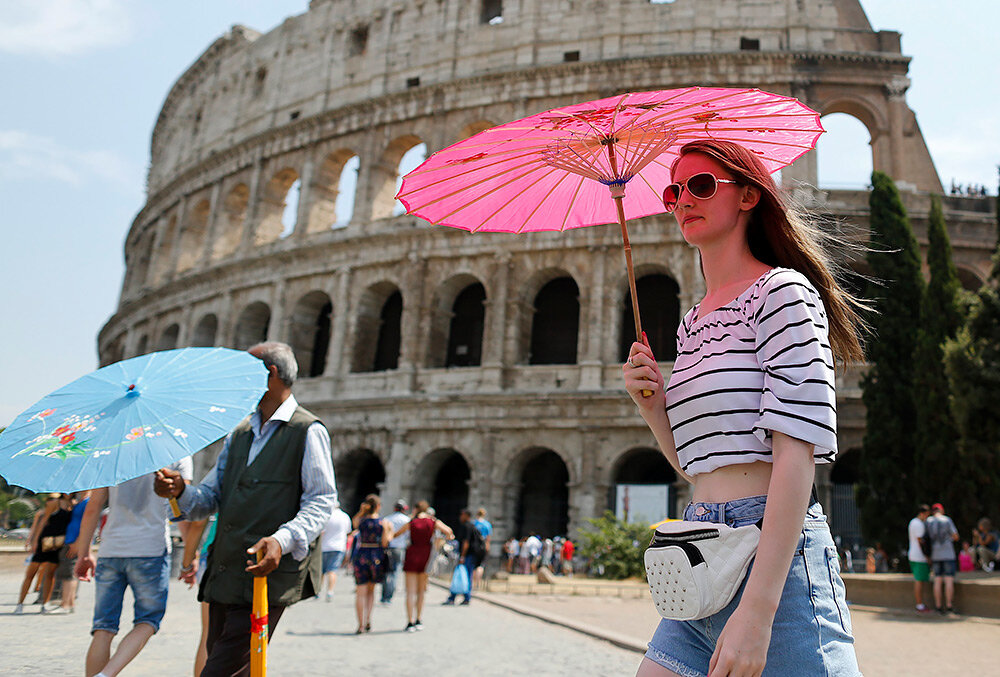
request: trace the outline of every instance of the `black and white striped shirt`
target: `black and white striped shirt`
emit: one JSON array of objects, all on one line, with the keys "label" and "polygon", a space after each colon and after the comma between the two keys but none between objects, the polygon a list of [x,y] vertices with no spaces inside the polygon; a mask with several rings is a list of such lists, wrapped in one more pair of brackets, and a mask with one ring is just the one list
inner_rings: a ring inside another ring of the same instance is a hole
[{"label": "black and white striped shirt", "polygon": [[691,476],[728,465],[772,460],[771,431],[778,431],[813,445],[816,463],[832,463],[837,451],[835,379],[833,357],[829,342],[827,316],[819,294],[803,274],[787,268],[773,268],[727,305],[699,317],[697,305],[684,316],[677,335],[677,356],[666,390],[666,406],[681,467]]}]

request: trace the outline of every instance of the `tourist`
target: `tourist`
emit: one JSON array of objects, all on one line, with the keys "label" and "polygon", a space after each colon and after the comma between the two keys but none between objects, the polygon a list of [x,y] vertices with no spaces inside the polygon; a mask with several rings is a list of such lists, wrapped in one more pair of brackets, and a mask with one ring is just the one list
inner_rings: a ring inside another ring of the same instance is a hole
[{"label": "tourist", "polygon": [[384,518],[390,525],[394,535],[386,550],[386,573],[382,585],[380,603],[384,605],[390,604],[395,591],[397,574],[403,562],[407,544],[406,537],[399,535],[399,529],[408,522],[410,518],[407,514],[409,507],[405,501],[399,500],[395,503],[393,513]]},{"label": "tourist", "polygon": [[51,610],[54,614],[75,612],[75,600],[77,589],[77,579],[74,574],[74,570],[77,557],[77,541],[82,520],[91,492],[87,490],[73,493],[69,499],[72,506],[71,517],[66,530],[64,546],[60,553],[58,565],[55,572],[55,580],[61,584],[61,605]]},{"label": "tourist", "polygon": [[932,507],[932,515],[926,520],[927,532],[931,542],[931,567],[934,575],[933,588],[936,610],[941,614],[954,614],[953,602],[954,596],[954,578],[956,571],[956,555],[954,543],[959,540],[959,535],[953,521],[945,513],[942,503],[935,503]]},{"label": "tourist", "polygon": [[667,385],[648,344],[633,342],[623,373],[627,390],[675,471],[693,486],[692,501],[683,518],[738,527],[764,521],[755,559],[737,594],[721,612],[699,621],[661,620],[638,672],[643,676],[680,674],[747,675],[770,675],[859,675],[843,587],[832,553],[836,551],[822,508],[810,493],[817,463],[832,463],[837,450],[834,360],[842,365],[864,359],[856,328],[860,323],[853,298],[842,290],[831,274],[819,231],[786,208],[774,181],[755,154],[730,142],[707,140],[684,145],[670,171],[675,182],[664,189],[664,206],[674,214],[684,240],[698,249],[707,293],[683,318],[677,337],[678,353]]},{"label": "tourist", "polygon": [[455,538],[452,529],[430,514],[427,502],[422,500],[417,502],[413,517],[402,526],[397,536],[408,534],[410,543],[406,550],[403,566],[406,582],[406,597],[407,623],[405,631],[411,632],[423,629],[422,614],[428,578],[426,570],[432,553],[432,539],[437,532],[442,532],[448,539]]},{"label": "tourist", "polygon": [[[485,541],[480,530],[476,527],[469,510],[465,508],[460,511],[460,523],[455,531],[459,549],[457,566],[463,566],[467,571],[470,585],[469,592],[463,595],[462,605],[469,605],[472,598],[472,589],[471,585],[473,572],[479,565],[485,556]],[[457,597],[457,593],[451,592],[444,603],[446,605],[453,605]]]},{"label": "tourist", "polygon": [[293,351],[287,344],[273,342],[254,345],[247,352],[262,360],[267,371],[267,388],[256,409],[228,435],[216,463],[199,485],[185,488],[173,472],[161,472],[155,487],[160,496],[176,496],[182,512],[191,519],[202,519],[218,511],[218,528],[207,559],[207,570],[200,584],[199,599],[209,602],[209,631],[206,643],[208,654],[202,677],[237,674],[249,666],[252,599],[252,576],[267,576],[268,599],[268,636],[273,642],[275,630],[285,607],[317,594],[321,587],[321,550],[315,545],[337,501],[329,434],[323,422],[298,404],[291,390],[299,370]]},{"label": "tourist", "polygon": [[370,632],[373,606],[375,585],[383,582],[386,574],[388,565],[386,549],[393,535],[391,523],[386,519],[378,518],[381,502],[377,495],[371,494],[365,498],[352,522],[357,531],[355,538],[352,562],[356,586],[356,612],[358,623],[356,634]]},{"label": "tourist", "polygon": [[333,510],[321,537],[322,563],[322,570],[326,589],[325,594],[325,602],[331,602],[337,579],[337,573],[344,560],[347,548],[347,537],[352,528],[351,517],[338,507]]},{"label": "tourist", "polygon": [[930,540],[927,535],[926,521],[930,514],[930,506],[923,504],[919,506],[917,515],[910,520],[908,527],[908,537],[909,545],[907,553],[910,569],[914,579],[914,595],[917,613],[925,613],[930,611],[924,602],[923,595],[924,584],[930,581],[930,568],[929,559],[931,552]]},{"label": "tourist", "polygon": [[65,534],[72,515],[72,505],[67,494],[52,493],[48,496],[44,509],[36,514],[26,545],[33,553],[25,573],[14,614],[23,614],[23,603],[37,574],[41,588],[39,613],[50,613],[46,606],[52,594],[59,558],[65,539]]},{"label": "tourist", "polygon": [[482,536],[485,542],[483,557],[479,564],[473,572],[472,583],[473,589],[481,589],[483,584],[486,560],[489,554],[492,540],[493,528],[492,524],[487,520],[487,512],[485,508],[478,508],[474,524]]},{"label": "tourist", "polygon": [[991,520],[987,517],[983,517],[978,521],[973,533],[971,546],[974,564],[984,571],[993,572],[1000,545],[1000,536],[993,530]]}]

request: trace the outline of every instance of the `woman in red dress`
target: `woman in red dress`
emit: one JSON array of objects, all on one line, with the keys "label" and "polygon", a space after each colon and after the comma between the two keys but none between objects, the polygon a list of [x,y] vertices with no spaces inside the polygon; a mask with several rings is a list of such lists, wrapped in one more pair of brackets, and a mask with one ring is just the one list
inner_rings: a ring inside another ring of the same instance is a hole
[{"label": "woman in red dress", "polygon": [[408,623],[404,631],[411,632],[423,629],[421,617],[428,577],[426,572],[427,564],[432,552],[432,541],[435,531],[440,530],[448,540],[455,538],[452,530],[445,524],[428,513],[428,501],[417,501],[413,518],[399,529],[395,536],[410,532],[410,543],[406,550],[403,567],[406,583],[406,602]]}]

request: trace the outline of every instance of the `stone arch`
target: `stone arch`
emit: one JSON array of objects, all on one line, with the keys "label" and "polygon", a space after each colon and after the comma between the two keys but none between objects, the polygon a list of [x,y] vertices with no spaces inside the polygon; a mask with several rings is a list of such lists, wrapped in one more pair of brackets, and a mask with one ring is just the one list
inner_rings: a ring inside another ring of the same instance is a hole
[{"label": "stone arch", "polygon": [[352,371],[359,372],[380,371],[397,368],[401,341],[402,296],[398,287],[391,282],[383,281],[371,286],[362,293],[359,303],[355,335],[355,347],[352,366]]},{"label": "stone arch", "polygon": [[463,127],[458,138],[455,140],[456,142],[473,136],[492,127],[497,126],[497,123],[482,119],[467,124]]},{"label": "stone arch", "polygon": [[528,363],[533,365],[556,364],[573,364],[577,362],[579,336],[580,302],[580,290],[572,276],[568,274],[554,276],[539,288],[532,301],[532,314],[530,324],[530,342],[528,348]]},{"label": "stone arch", "polygon": [[180,236],[180,245],[177,263],[177,272],[181,273],[192,269],[201,261],[208,236],[209,221],[211,210],[209,200],[201,199],[191,209]]},{"label": "stone arch", "polygon": [[234,186],[226,196],[223,202],[222,217],[222,227],[218,231],[212,254],[213,262],[223,259],[233,254],[238,248],[242,239],[244,224],[248,208],[250,192],[248,186],[241,182]]},{"label": "stone arch", "polygon": [[367,448],[356,448],[345,453],[334,462],[341,508],[351,516],[357,513],[361,503],[368,494],[381,494],[386,479],[385,466],[377,453]]},{"label": "stone arch", "polygon": [[171,350],[177,348],[180,329],[178,323],[172,323],[162,332],[156,345],[156,351]]},{"label": "stone arch", "polygon": [[270,180],[264,185],[259,208],[259,217],[254,242],[257,246],[273,242],[281,238],[285,234],[286,226],[282,221],[291,197],[297,201],[297,195],[292,195],[293,187],[300,181],[299,173],[293,168],[286,166],[274,174]]},{"label": "stone arch", "polygon": [[171,215],[166,219],[166,224],[163,228],[158,247],[154,245],[152,285],[158,286],[167,280],[172,270],[172,255],[176,235],[177,217],[176,213]]},{"label": "stone arch", "polygon": [[548,537],[567,534],[569,523],[569,489],[570,475],[568,465],[558,453],[546,447],[534,447],[523,450],[513,461],[507,471],[507,484],[511,491],[508,497],[507,514],[514,514],[514,534],[519,537],[535,533],[542,537]]},{"label": "stone arch", "polygon": [[191,345],[195,347],[210,347],[215,346],[218,330],[218,317],[213,313],[208,313],[200,318],[194,329],[192,334]]},{"label": "stone arch", "polygon": [[[676,357],[676,332],[681,319],[680,286],[676,279],[663,271],[649,271],[636,277],[636,286],[642,330],[646,333],[651,349],[659,362],[673,361]],[[621,303],[618,352],[617,360],[623,363],[627,358],[632,344],[635,340],[635,333],[631,293],[626,280],[623,280],[624,288]]]},{"label": "stone arch", "polygon": [[245,307],[240,313],[237,320],[234,333],[234,347],[238,350],[246,350],[256,344],[267,340],[271,314],[270,306],[262,301],[254,301]]},{"label": "stone arch", "polygon": [[101,367],[118,362],[124,359],[125,334],[121,334],[112,341],[102,353],[102,358],[99,363]]},{"label": "stone arch", "polygon": [[629,521],[640,521],[656,522],[664,518],[677,516],[676,499],[673,486],[678,480],[676,473],[660,450],[650,447],[636,447],[626,451],[613,461],[610,473],[608,509]]},{"label": "stone arch", "polygon": [[459,366],[477,366],[481,364],[486,294],[484,284],[476,277],[466,272],[449,278],[437,289],[431,306],[429,352],[427,363],[432,368]]},{"label": "stone arch", "polygon": [[873,136],[870,127],[861,119],[849,113],[837,111],[823,115],[823,124],[826,131],[818,140],[815,153],[817,157],[817,186],[821,188],[834,189],[855,189],[867,187],[870,183],[873,166]]},{"label": "stone arch", "polygon": [[378,164],[372,168],[370,178],[373,187],[372,218],[376,219],[394,216],[399,203],[395,199],[401,177],[399,170],[401,161],[408,152],[422,144],[426,146],[421,138],[408,133],[393,140],[382,154]]},{"label": "stone arch", "polygon": [[357,175],[360,164],[360,158],[353,150],[341,149],[326,155],[318,167],[310,191],[310,202],[307,232],[319,232],[345,226],[349,223],[353,214],[354,201],[357,185]]},{"label": "stone arch", "polygon": [[150,266],[153,256],[153,249],[155,237],[155,228],[147,228],[130,252],[130,259],[127,263],[128,289],[133,293],[141,291],[147,284],[150,271]]},{"label": "stone arch", "polygon": [[[887,138],[883,133],[890,126],[884,110],[860,96],[843,93],[835,96],[820,104],[817,110],[822,117],[840,113],[845,114],[859,121],[868,132],[870,149],[868,154],[871,159],[870,165],[874,168],[883,168],[889,165]],[[817,156],[823,148],[825,135],[821,135],[817,152]]]},{"label": "stone arch", "polygon": [[143,333],[137,341],[136,346],[135,356],[140,356],[148,353],[148,347],[149,339],[148,334]]},{"label": "stone arch", "polygon": [[411,505],[420,499],[427,500],[435,509],[437,518],[453,528],[459,524],[459,512],[468,505],[471,468],[467,458],[455,449],[447,448],[440,448],[432,451],[420,460],[413,473],[413,485],[410,491]]},{"label": "stone arch", "polygon": [[957,265],[956,270],[958,279],[963,290],[971,292],[977,292],[986,281],[973,269]]},{"label": "stone arch", "polygon": [[294,351],[299,367],[299,375],[306,378],[322,376],[326,368],[331,332],[331,323],[333,307],[330,297],[323,291],[311,291],[300,298],[295,304],[289,319],[289,332],[288,341]]}]

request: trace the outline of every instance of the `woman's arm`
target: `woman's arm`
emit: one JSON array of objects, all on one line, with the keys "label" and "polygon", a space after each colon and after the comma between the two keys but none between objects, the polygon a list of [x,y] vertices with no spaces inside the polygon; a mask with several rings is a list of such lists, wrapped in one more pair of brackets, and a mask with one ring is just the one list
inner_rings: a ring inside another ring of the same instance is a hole
[{"label": "woman's arm", "polygon": [[392,525],[387,519],[381,520],[382,528],[381,545],[383,548],[387,547],[394,536]]},{"label": "woman's arm", "polygon": [[187,582],[190,588],[194,583],[197,570],[196,562],[199,558],[200,548],[203,533],[208,523],[208,519],[181,523],[187,525],[184,531],[184,548],[182,558],[182,570],[179,579]]},{"label": "woman's arm", "polygon": [[404,524],[394,533],[393,538],[401,536],[408,531],[410,526],[410,521]]},{"label": "woman's arm", "polygon": [[441,531],[445,536],[446,540],[450,540],[454,539],[454,533],[452,529],[447,525],[441,521],[436,519],[435,522],[435,528]]},{"label": "woman's arm", "polygon": [[773,465],[760,540],[753,566],[737,608],[721,633],[710,664],[709,676],[735,674],[759,674],[763,669],[771,636],[771,627],[803,526],[815,473],[812,445],[773,430],[772,435]]},{"label": "woman's arm", "polygon": [[59,506],[59,501],[55,499],[49,499],[45,505],[44,510],[37,512],[33,524],[32,529],[29,535],[29,541],[32,551],[36,550],[42,533],[46,525],[51,514],[57,510]]},{"label": "woman's arm", "polygon": [[[640,414],[652,432],[662,452],[677,474],[692,484],[693,478],[684,472],[679,461],[665,406],[665,381],[649,346],[644,343],[634,342],[631,347],[629,359],[623,366],[623,373],[626,389],[639,410]],[[652,392],[652,396],[644,397],[641,391]]]}]

